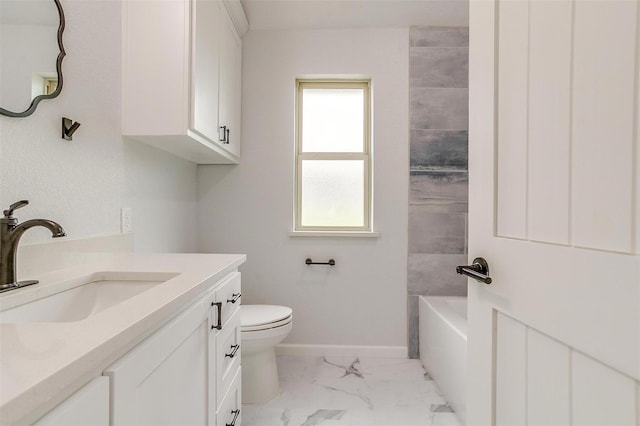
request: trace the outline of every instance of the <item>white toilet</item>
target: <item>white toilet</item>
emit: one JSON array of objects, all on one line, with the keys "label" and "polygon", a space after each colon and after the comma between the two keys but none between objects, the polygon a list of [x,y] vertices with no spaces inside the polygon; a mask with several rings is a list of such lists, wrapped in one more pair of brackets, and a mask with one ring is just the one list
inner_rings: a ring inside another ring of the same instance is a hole
[{"label": "white toilet", "polygon": [[241,305],[241,344],[242,382],[242,402],[248,404],[256,404],[268,402],[278,396],[280,392],[278,374],[275,356],[275,345],[281,342],[288,335],[292,328],[292,309],[284,306],[268,305]]}]

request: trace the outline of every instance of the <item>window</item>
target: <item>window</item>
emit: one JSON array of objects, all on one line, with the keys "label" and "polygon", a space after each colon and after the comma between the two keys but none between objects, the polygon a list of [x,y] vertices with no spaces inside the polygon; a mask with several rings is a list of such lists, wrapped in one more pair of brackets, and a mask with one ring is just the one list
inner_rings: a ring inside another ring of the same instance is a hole
[{"label": "window", "polygon": [[323,81],[315,80],[297,80],[296,135],[296,188],[295,231],[371,231],[371,190],[370,81],[357,80]]}]

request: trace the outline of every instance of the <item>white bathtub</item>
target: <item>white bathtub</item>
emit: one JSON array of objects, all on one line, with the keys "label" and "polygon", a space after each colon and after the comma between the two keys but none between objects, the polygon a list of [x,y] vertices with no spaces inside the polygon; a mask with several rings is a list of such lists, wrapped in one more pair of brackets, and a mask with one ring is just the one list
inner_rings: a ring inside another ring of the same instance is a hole
[{"label": "white bathtub", "polygon": [[455,411],[461,421],[465,422],[467,346],[467,299],[463,297],[420,296],[419,307],[419,339],[420,359],[426,369],[435,381],[449,404]]}]

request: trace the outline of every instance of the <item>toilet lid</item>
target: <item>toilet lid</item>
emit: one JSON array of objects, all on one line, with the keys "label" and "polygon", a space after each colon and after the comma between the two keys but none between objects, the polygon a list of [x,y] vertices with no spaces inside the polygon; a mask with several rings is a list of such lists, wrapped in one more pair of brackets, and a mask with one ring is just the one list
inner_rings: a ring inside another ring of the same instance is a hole
[{"label": "toilet lid", "polygon": [[284,323],[292,316],[292,309],[284,306],[270,305],[241,305],[241,325],[242,329],[252,329],[267,326],[274,326]]}]

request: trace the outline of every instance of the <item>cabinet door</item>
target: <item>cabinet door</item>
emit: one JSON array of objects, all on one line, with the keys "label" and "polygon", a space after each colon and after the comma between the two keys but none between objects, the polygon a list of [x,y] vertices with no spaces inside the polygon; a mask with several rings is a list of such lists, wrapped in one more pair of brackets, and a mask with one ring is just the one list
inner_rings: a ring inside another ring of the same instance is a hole
[{"label": "cabinet door", "polygon": [[209,400],[215,401],[215,395],[209,395],[208,374],[209,351],[208,346],[209,326],[207,296],[206,301],[198,302],[140,344],[105,371],[112,381],[112,425],[203,425],[208,423],[209,407]]},{"label": "cabinet door", "polygon": [[122,109],[122,129],[124,135],[180,135],[185,133],[188,124],[189,52],[189,4],[188,0],[172,1],[156,1],[131,0],[123,2]]},{"label": "cabinet door", "polygon": [[237,33],[234,25],[223,5],[221,12],[220,39],[220,61],[219,126],[226,126],[227,136],[224,147],[234,155],[240,156],[241,130],[241,85],[242,61],[241,40]]},{"label": "cabinet door", "polygon": [[109,379],[106,377],[97,377],[74,394],[35,423],[33,426],[109,426]]},{"label": "cabinet door", "polygon": [[219,73],[220,18],[221,12],[219,2],[208,0],[192,0],[192,58],[191,87],[192,103],[191,126],[193,130],[208,139],[217,143],[219,139],[218,127]]}]

